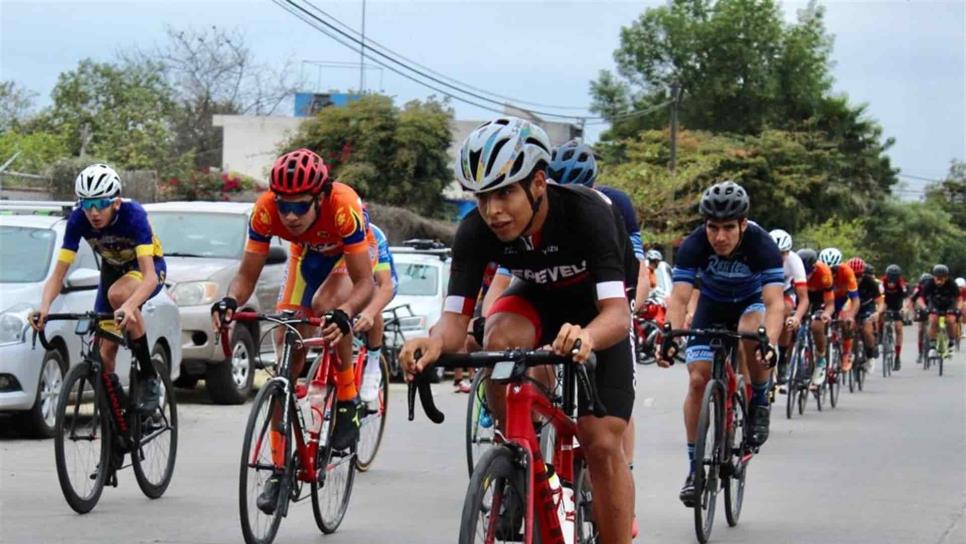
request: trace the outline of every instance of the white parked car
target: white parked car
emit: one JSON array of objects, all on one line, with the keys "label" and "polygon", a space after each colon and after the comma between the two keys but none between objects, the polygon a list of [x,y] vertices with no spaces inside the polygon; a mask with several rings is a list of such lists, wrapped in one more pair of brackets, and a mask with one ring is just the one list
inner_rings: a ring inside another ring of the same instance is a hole
[{"label": "white parked car", "polygon": [[399,283],[396,297],[390,302],[389,306],[409,305],[414,317],[407,317],[408,311],[400,314],[403,330],[408,338],[428,335],[430,327],[438,321],[441,315],[446,291],[449,280],[451,260],[449,248],[437,247],[431,248],[427,242],[413,241],[404,246],[395,246],[390,248],[398,275]]},{"label": "white parked car", "polygon": [[[213,401],[220,404],[241,404],[247,399],[252,389],[256,361],[263,332],[257,323],[235,325],[230,340],[232,357],[226,360],[218,337],[212,332],[210,306],[224,296],[232,279],[237,273],[247,239],[249,220],[254,203],[192,201],[144,204],[153,230],[162,243],[167,265],[167,280],[172,297],[180,310],[182,327],[181,344],[183,351],[181,378],[176,385],[193,388],[200,377],[204,378],[208,394]],[[272,239],[267,262],[260,276],[252,297],[240,310],[273,312],[284,275],[288,254],[278,237]],[[271,340],[268,336],[265,340],[269,350]]]},{"label": "white parked car", "polygon": [[[53,321],[46,327],[46,335],[54,349],[46,353],[38,343],[34,348],[27,317],[40,302],[43,286],[53,271],[66,226],[65,212],[70,210],[74,203],[2,202],[0,206],[0,413],[12,414],[14,423],[23,433],[36,437],[53,436],[56,404],[63,378],[70,366],[79,362],[80,338],[74,332],[75,322]],[[178,377],[181,354],[181,329],[177,307],[163,289],[159,294],[146,302],[142,309],[154,360],[169,369],[173,380]],[[77,256],[68,273],[62,293],[51,306],[51,313],[79,313],[93,310],[99,278],[99,260],[86,243],[81,243]],[[116,370],[123,384],[127,384],[130,367],[130,352],[122,349],[118,355]]]}]

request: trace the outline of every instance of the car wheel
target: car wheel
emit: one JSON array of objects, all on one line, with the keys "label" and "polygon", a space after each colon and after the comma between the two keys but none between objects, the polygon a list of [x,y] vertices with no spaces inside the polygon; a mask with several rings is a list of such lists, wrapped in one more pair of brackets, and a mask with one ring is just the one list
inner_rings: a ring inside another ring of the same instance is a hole
[{"label": "car wheel", "polygon": [[17,425],[22,434],[36,438],[52,438],[55,432],[56,408],[66,370],[66,362],[60,353],[56,350],[46,351],[41,367],[37,392],[34,405],[30,410],[17,415]]},{"label": "car wheel", "polygon": [[191,390],[195,388],[200,378],[201,377],[197,376],[189,375],[185,370],[183,366],[181,372],[179,375],[178,379],[173,382],[173,385],[178,388]]},{"label": "car wheel", "polygon": [[206,384],[210,398],[217,404],[241,404],[246,401],[252,389],[255,369],[255,359],[258,353],[250,330],[244,326],[235,325],[230,344],[232,353],[231,358],[222,361],[209,364],[206,376]]}]

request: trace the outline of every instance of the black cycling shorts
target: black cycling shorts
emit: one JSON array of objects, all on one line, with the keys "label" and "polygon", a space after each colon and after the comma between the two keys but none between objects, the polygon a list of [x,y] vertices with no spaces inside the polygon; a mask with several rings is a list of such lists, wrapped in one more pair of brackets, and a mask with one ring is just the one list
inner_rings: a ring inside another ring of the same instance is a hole
[{"label": "black cycling shorts", "polygon": [[[499,313],[514,313],[527,318],[533,325],[536,333],[531,346],[523,346],[537,348],[552,343],[564,323],[586,326],[597,316],[596,298],[592,289],[571,289],[556,291],[538,288],[526,282],[513,283],[501,297],[490,308],[488,318]],[[634,377],[634,366],[632,341],[629,333],[627,338],[606,349],[595,351],[597,359],[596,382],[600,398],[606,409],[608,415],[630,420],[635,394],[633,383]],[[578,417],[590,415],[593,411],[583,400],[583,395],[578,395]]]}]

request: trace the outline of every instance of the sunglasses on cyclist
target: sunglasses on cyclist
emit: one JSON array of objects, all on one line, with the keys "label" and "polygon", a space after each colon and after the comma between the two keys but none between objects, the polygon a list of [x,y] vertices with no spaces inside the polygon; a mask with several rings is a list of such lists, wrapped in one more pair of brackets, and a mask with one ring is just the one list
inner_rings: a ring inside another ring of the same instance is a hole
[{"label": "sunglasses on cyclist", "polygon": [[311,209],[315,202],[315,199],[307,201],[287,201],[276,198],[275,202],[280,216],[284,216],[291,213],[297,216],[301,216],[306,214]]},{"label": "sunglasses on cyclist", "polygon": [[92,210],[90,209],[102,210],[111,206],[114,200],[113,198],[93,198],[91,199],[81,199],[79,202],[80,207],[84,210]]}]

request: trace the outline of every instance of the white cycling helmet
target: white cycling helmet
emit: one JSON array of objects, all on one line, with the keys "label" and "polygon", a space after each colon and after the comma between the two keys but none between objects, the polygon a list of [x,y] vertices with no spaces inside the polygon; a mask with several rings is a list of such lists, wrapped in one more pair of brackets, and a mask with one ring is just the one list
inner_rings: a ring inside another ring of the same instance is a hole
[{"label": "white cycling helmet", "polygon": [[652,260],[663,261],[663,257],[660,251],[653,249],[646,252],[646,260]]},{"label": "white cycling helmet", "polygon": [[961,289],[966,288],[966,280],[962,277],[958,277],[955,281],[956,285]]},{"label": "white cycling helmet", "polygon": [[478,126],[464,141],[460,149],[455,168],[458,180],[464,189],[473,193],[482,193],[513,184],[528,178],[533,170],[541,161],[549,165],[551,158],[551,144],[548,136],[540,127],[526,120],[514,117],[501,117]]},{"label": "white cycling helmet", "polygon": [[109,166],[102,164],[95,164],[87,167],[78,175],[75,181],[75,195],[80,199],[103,198],[110,198],[118,196],[121,191],[121,182],[117,173]]},{"label": "white cycling helmet", "polygon": [[770,235],[773,239],[781,252],[790,251],[792,248],[793,243],[791,235],[783,229],[775,229],[770,232]]},{"label": "white cycling helmet", "polygon": [[831,267],[841,264],[842,260],[842,252],[836,248],[825,248],[820,253],[818,258],[820,262],[822,262]]}]

